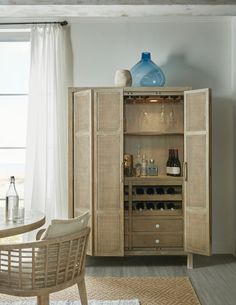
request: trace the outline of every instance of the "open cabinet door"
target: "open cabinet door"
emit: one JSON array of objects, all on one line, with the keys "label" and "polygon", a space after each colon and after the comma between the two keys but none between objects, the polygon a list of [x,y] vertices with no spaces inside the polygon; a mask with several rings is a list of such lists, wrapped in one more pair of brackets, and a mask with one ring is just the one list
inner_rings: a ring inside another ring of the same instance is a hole
[{"label": "open cabinet door", "polygon": [[103,89],[94,89],[94,178],[94,242],[94,252],[95,256],[124,256],[124,230],[123,185],[123,89],[117,89],[105,88]]},{"label": "open cabinet door", "polygon": [[78,216],[82,209],[90,210],[90,215],[89,225],[91,228],[88,246],[87,254],[92,255],[93,253],[93,181],[92,183],[93,175],[93,153],[92,149],[93,135],[92,92],[91,90],[86,90],[82,91],[76,92],[74,94],[73,112],[74,114],[73,121],[73,134],[74,138],[73,143],[74,143],[73,152],[73,170],[74,176],[73,185],[74,217]]},{"label": "open cabinet door", "polygon": [[184,243],[186,252],[207,255],[211,255],[211,168],[211,94],[210,89],[202,89],[196,90],[186,91],[184,95],[184,174],[185,178],[184,187],[184,199],[185,205],[184,209],[185,217],[184,216],[185,222],[184,227],[185,239]]}]

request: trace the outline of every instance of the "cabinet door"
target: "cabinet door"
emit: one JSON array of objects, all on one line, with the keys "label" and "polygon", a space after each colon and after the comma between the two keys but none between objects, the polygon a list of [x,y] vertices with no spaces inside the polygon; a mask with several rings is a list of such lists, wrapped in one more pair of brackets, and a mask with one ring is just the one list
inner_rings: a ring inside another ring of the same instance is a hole
[{"label": "cabinet door", "polygon": [[185,251],[187,252],[207,255],[211,255],[211,179],[210,175],[211,171],[211,117],[210,89],[202,89],[198,90],[185,91],[184,110],[184,151],[185,173],[184,193],[185,211]]},{"label": "cabinet door", "polygon": [[124,256],[123,207],[123,120],[123,91],[120,89],[98,89],[94,91],[94,181],[94,193],[95,215],[95,233],[94,244],[96,256]]},{"label": "cabinet door", "polygon": [[89,222],[91,229],[90,237],[88,245],[88,254],[92,255],[93,251],[92,245],[93,237],[93,198],[92,169],[93,165],[92,146],[93,135],[92,120],[92,95],[91,90],[87,90],[74,93],[74,116],[73,120],[74,138],[73,144],[74,143],[73,151],[74,179],[73,183],[74,187],[74,199],[74,217],[78,216],[79,212],[80,211],[85,209],[90,211],[90,218]]}]

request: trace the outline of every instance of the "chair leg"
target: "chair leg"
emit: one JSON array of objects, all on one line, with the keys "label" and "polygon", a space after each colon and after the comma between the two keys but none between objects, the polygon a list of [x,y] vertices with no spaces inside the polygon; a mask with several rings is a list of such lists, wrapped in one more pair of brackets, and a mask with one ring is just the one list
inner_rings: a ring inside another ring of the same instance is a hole
[{"label": "chair leg", "polygon": [[37,305],[49,305],[49,294],[45,295],[37,296]]},{"label": "chair leg", "polygon": [[85,280],[84,279],[82,280],[78,283],[77,283],[80,296],[81,302],[82,305],[88,305],[87,294],[85,283]]}]

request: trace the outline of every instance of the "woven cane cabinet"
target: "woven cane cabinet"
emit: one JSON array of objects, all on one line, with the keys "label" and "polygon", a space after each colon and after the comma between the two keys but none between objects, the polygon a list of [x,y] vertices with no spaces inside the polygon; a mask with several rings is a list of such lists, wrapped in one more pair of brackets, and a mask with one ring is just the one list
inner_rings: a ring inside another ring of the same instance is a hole
[{"label": "woven cane cabinet", "polygon": [[[211,255],[211,110],[210,89],[191,90],[186,87],[165,87],[125,88],[109,87],[107,88],[70,88],[69,93],[69,215],[74,218],[82,207],[91,211],[91,232],[88,250],[88,254],[94,256],[165,255],[187,255],[189,269],[193,263],[193,254]],[[156,159],[158,166],[158,176],[134,177],[124,177],[123,158],[124,154],[136,155],[138,147],[149,158]],[[177,148],[182,166],[182,172],[180,177],[171,177],[165,175],[168,149],[173,147]],[[164,209],[140,210],[135,209],[136,202],[163,202]],[[137,187],[141,187],[145,190],[149,187],[156,189],[160,187],[164,190],[164,194],[137,194]],[[168,186],[175,190],[175,194],[165,194]],[[165,208],[170,202],[174,203],[174,210]]]}]

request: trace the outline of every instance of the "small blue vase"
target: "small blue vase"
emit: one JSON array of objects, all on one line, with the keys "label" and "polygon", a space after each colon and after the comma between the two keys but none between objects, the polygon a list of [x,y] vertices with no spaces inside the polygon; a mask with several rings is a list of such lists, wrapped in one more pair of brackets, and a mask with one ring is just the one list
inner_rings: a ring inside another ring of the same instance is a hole
[{"label": "small blue vase", "polygon": [[156,86],[164,86],[165,82],[165,77],[163,71],[151,60],[151,56],[150,52],[142,52],[142,56],[140,61],[138,63],[134,65],[130,71],[132,76],[132,86],[151,86],[149,87]]}]

